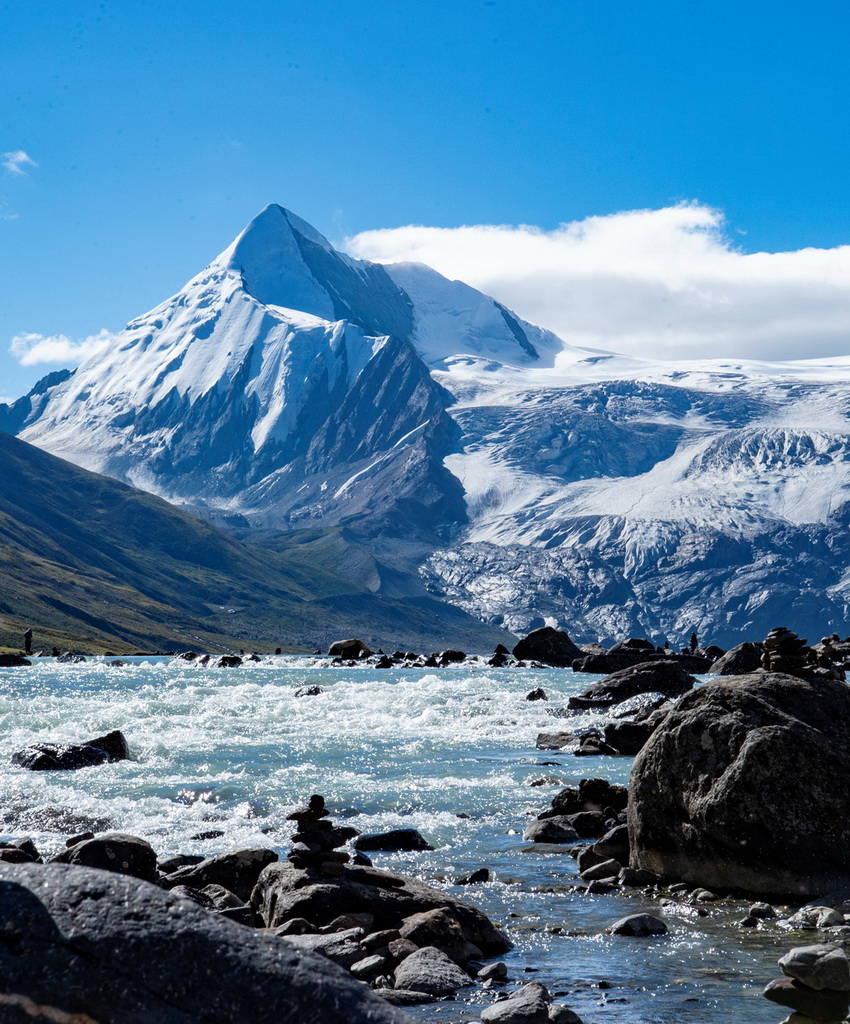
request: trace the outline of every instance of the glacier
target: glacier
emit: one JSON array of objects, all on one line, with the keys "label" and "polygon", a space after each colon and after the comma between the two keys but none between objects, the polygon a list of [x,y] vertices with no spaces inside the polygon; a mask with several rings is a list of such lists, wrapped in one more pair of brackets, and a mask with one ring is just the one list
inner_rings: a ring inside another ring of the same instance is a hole
[{"label": "glacier", "polygon": [[349,546],[344,562],[368,572],[372,587],[410,595],[429,592],[516,633],[546,624],[567,628],[579,641],[608,640],[632,633],[680,644],[695,630],[706,640],[727,645],[785,623],[799,632],[847,632],[850,575],[850,358],[772,363],[724,360],[662,362],[573,347],[474,289],[420,264],[377,264],[347,256],[292,212],[270,204],[214,262],[176,294],[130,324],[71,374],[52,375],[12,406],[0,406],[0,428],[89,469],[124,480],[267,543],[300,543],[326,533]]}]

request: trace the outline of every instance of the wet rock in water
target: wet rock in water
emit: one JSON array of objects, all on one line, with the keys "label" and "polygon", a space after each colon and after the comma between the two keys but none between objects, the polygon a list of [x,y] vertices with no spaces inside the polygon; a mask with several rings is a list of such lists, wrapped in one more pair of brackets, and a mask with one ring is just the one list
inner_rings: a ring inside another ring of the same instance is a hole
[{"label": "wet rock in water", "polygon": [[[678,664],[666,659],[648,661],[628,667],[613,673],[587,688],[578,698],[583,703],[575,706],[583,706],[593,702],[602,705],[618,703],[642,693],[659,692],[669,697],[678,696],[692,689],[696,680]],[[576,698],[572,698],[568,705],[572,707]]]},{"label": "wet rock in water", "polygon": [[818,929],[841,926],[845,923],[843,915],[832,907],[811,905],[800,909],[786,919],[789,926],[802,929]]},{"label": "wet rock in water", "polygon": [[613,859],[608,859],[595,864],[581,872],[581,877],[586,881],[606,880],[604,879],[616,880],[623,868],[622,864]]},{"label": "wet rock in water", "polygon": [[614,705],[605,711],[608,716],[615,719],[630,718],[641,721],[670,700],[666,694],[654,691],[638,694]]},{"label": "wet rock in water", "polygon": [[536,748],[543,750],[555,750],[570,749],[579,746],[579,737],[573,733],[567,732],[558,732],[556,733],[539,733],[536,740]]},{"label": "wet rock in water", "polygon": [[156,855],[151,846],[143,839],[122,833],[116,832],[78,842],[62,851],[52,858],[51,863],[82,866],[128,875],[150,882],[157,880]]},{"label": "wet rock in water", "polygon": [[0,668],[11,667],[29,667],[33,663],[25,657],[14,653],[0,653]]},{"label": "wet rock in water", "polygon": [[456,664],[465,661],[467,656],[464,652],[452,649],[448,649],[441,652],[436,653],[432,655],[437,661],[440,667],[445,667],[450,664]]},{"label": "wet rock in water", "polygon": [[365,834],[358,837],[354,843],[354,847],[359,850],[397,852],[420,851],[430,851],[434,849],[417,830],[412,829],[398,829],[378,834]]},{"label": "wet rock in water", "polygon": [[850,730],[850,689],[842,682],[826,679],[807,681],[784,675],[769,673],[716,680],[684,696],[654,733],[636,759],[632,770],[629,815],[633,865],[691,883],[755,893],[809,897],[850,884],[850,792],[835,781],[850,775],[850,751],[845,740]]},{"label": "wet rock in water", "polygon": [[579,834],[566,816],[557,816],[535,821],[528,826],[523,835],[523,840],[540,843],[562,844],[576,842],[579,838]]},{"label": "wet rock in water", "polygon": [[324,692],[323,687],[316,685],[309,685],[298,688],[294,693],[294,697],[316,696]]},{"label": "wet rock in water", "polygon": [[319,956],[302,952],[279,938],[241,928],[156,887],[129,877],[65,865],[0,865],[4,929],[15,936],[14,944],[0,943],[0,969],[4,992],[12,992],[35,1006],[49,1007],[57,1018],[125,1022],[131,1009],[133,1021],[161,1024],[208,1024],[209,1020],[276,1024],[290,1020],[319,1020],[327,1024],[401,1024],[406,1018],[346,973]]},{"label": "wet rock in water", "polygon": [[611,783],[601,778],[581,779],[578,787],[565,787],[551,799],[551,809],[540,814],[539,819],[556,815],[577,813],[581,811],[592,811],[611,812],[610,817],[626,809],[628,798],[628,791],[626,787]]},{"label": "wet rock in water", "polygon": [[539,687],[530,691],[525,696],[525,701],[548,701],[547,695],[544,689]]},{"label": "wet rock in water", "polygon": [[505,982],[508,978],[508,972],[507,965],[502,961],[498,961],[487,965],[479,970],[475,976],[482,981],[491,980],[498,982]]},{"label": "wet rock in water", "polygon": [[607,742],[601,732],[595,729],[591,729],[581,733],[578,738],[580,743],[572,749],[573,756],[599,756],[603,755],[618,756],[620,751]]},{"label": "wet rock in water", "polygon": [[762,646],[761,642],[746,641],[732,648],[713,662],[708,671],[712,675],[740,675],[747,674],[757,671],[761,666]]},{"label": "wet rock in water", "polygon": [[395,987],[409,991],[418,991],[437,996],[445,996],[472,984],[472,979],[443,952],[435,947],[424,947],[417,950],[402,961],[394,971],[394,981]]},{"label": "wet rock in water", "polygon": [[81,744],[34,744],[14,753],[10,759],[12,763],[32,771],[65,770],[74,770],[127,759],[129,755],[127,741],[119,729]]},{"label": "wet rock in water", "polygon": [[850,961],[841,946],[819,944],[803,947],[796,947],[778,961],[784,974],[815,990],[829,989],[840,991],[850,991]]},{"label": "wet rock in water", "polygon": [[458,877],[454,879],[454,884],[459,885],[468,885],[487,882],[490,880],[490,871],[486,868],[479,868],[467,875]]},{"label": "wet rock in water", "polygon": [[668,930],[665,922],[651,914],[639,914],[625,917],[617,921],[610,929],[611,934],[616,935],[642,937],[666,934]]},{"label": "wet rock in water", "polygon": [[515,994],[507,999],[501,1000],[487,1007],[479,1013],[480,1020],[486,1024],[548,1024],[550,1019],[549,1012],[551,997],[547,989],[539,983],[533,982],[524,986]]},{"label": "wet rock in water", "polygon": [[221,655],[214,664],[214,667],[221,668],[233,668],[242,666],[243,662],[241,657],[237,655]]},{"label": "wet rock in water", "polygon": [[329,656],[341,658],[345,660],[354,660],[371,656],[372,652],[362,640],[354,638],[337,641],[330,645],[327,652]]},{"label": "wet rock in water", "polygon": [[566,632],[550,627],[543,627],[533,631],[519,641],[513,649],[513,656],[520,660],[531,660],[558,667],[570,667],[574,660],[583,657],[584,652],[574,644]]},{"label": "wet rock in water", "polygon": [[87,660],[85,656],[69,651],[67,651],[55,658],[56,663],[65,663],[74,664],[85,663]]},{"label": "wet rock in water", "polygon": [[850,1003],[850,993],[831,990],[814,990],[788,977],[771,981],[762,993],[769,1000],[811,1018],[827,1022],[839,1022],[845,1019]]},{"label": "wet rock in water", "polygon": [[196,864],[183,867],[161,878],[159,885],[168,890],[178,885],[190,886],[199,889],[212,884],[220,886],[234,893],[242,900],[247,902],[261,873],[266,866],[278,861],[278,855],[272,850],[264,848],[240,850],[226,853],[205,859]]}]

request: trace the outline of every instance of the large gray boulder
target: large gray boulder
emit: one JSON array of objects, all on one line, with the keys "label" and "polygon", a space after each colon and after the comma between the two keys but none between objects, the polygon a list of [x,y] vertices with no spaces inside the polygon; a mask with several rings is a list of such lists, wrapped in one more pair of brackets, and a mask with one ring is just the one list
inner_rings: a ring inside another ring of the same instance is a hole
[{"label": "large gray boulder", "polygon": [[763,648],[762,642],[746,641],[732,648],[716,660],[708,670],[708,674],[725,676],[746,674],[757,671],[761,666],[761,659]]},{"label": "large gray boulder", "polygon": [[32,1022],[31,1007],[40,1008],[39,1020],[91,1020],[115,1024],[207,1024],[211,1021],[263,1024],[409,1024],[409,1019],[323,957],[301,951],[282,939],[233,924],[152,885],[121,875],[67,865],[0,865],[0,976],[3,980],[0,1019],[11,1024]]},{"label": "large gray boulder", "polygon": [[543,627],[531,632],[517,643],[512,652],[517,659],[538,661],[548,665],[563,667],[570,667],[575,659],[583,658],[585,652],[577,647],[566,632],[550,627]]},{"label": "large gray boulder", "polygon": [[850,791],[843,781],[850,777],[850,688],[842,682],[826,679],[807,681],[773,672],[720,679],[685,695],[655,731],[634,761],[630,785],[629,820],[633,867],[651,870],[662,876],[717,890],[732,889],[758,894],[787,895],[808,898],[850,884]]}]

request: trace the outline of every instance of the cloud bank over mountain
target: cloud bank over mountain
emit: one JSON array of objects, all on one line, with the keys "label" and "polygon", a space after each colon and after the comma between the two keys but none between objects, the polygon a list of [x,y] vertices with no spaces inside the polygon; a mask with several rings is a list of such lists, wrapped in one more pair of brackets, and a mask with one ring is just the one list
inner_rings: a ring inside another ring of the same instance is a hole
[{"label": "cloud bank over mountain", "polygon": [[529,225],[475,225],[452,228],[415,226],[367,231],[346,239],[343,247],[352,255],[378,262],[415,261],[425,263],[449,277],[463,281],[497,298],[532,322],[552,330],[569,343],[651,358],[744,358],[778,360],[819,358],[850,353],[850,246],[774,253],[742,251],[728,235],[722,212],[699,203],[682,203],[661,209],[626,211],[564,224],[549,232]]}]

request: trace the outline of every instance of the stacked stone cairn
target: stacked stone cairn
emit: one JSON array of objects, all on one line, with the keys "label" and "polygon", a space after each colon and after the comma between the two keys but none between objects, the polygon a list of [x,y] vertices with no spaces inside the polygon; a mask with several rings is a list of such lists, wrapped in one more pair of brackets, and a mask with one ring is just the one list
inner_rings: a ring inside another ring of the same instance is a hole
[{"label": "stacked stone cairn", "polygon": [[312,795],[305,806],[287,815],[287,820],[297,822],[297,832],[291,836],[292,846],[287,859],[297,868],[315,868],[323,875],[334,878],[341,877],[351,856],[341,849],[349,839],[355,838],[358,834],[357,830],[346,826],[335,826],[328,816],[324,798],[320,795]]},{"label": "stacked stone cairn", "polygon": [[846,1021],[850,1002],[850,961],[841,947],[834,945],[820,944],[794,948],[778,962],[786,977],[771,981],[764,990],[765,997],[781,1006],[795,1011],[785,1020],[790,1024],[825,1023],[836,1024]]},{"label": "stacked stone cairn", "polygon": [[844,679],[844,671],[825,656],[823,652],[819,656],[811,647],[807,646],[807,641],[785,627],[777,627],[771,630],[763,642],[763,649],[761,659],[762,668],[767,671],[781,673],[802,678],[819,678]]}]

